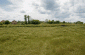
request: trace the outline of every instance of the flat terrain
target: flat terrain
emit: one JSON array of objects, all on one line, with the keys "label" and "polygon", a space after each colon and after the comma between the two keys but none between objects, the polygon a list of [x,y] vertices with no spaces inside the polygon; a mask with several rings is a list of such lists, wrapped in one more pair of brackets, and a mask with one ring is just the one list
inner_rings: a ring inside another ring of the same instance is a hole
[{"label": "flat terrain", "polygon": [[64,26],[49,27],[0,27],[0,55],[85,55],[85,26],[75,25],[77,26],[66,26],[62,27]]}]

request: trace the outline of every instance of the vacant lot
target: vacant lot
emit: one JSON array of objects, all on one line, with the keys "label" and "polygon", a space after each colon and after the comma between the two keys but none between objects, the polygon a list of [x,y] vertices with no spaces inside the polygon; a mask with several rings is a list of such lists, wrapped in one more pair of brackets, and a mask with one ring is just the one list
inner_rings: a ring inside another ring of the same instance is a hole
[{"label": "vacant lot", "polygon": [[1,27],[0,30],[0,55],[85,55],[85,26],[81,26],[77,25],[78,26],[68,26],[62,27],[64,26],[49,27]]}]

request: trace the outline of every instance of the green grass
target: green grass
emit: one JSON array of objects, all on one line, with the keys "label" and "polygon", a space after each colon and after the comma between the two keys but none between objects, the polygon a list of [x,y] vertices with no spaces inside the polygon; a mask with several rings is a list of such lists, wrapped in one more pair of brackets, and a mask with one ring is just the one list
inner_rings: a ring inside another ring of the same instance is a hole
[{"label": "green grass", "polygon": [[78,25],[83,26],[85,25],[85,24],[67,24],[69,23],[61,24],[52,24],[43,23],[39,24],[29,24],[25,25],[27,24],[23,25],[17,24],[13,25],[15,24],[11,24],[5,25],[6,24],[0,25],[0,27],[55,27],[64,25],[67,26],[77,26],[75,25],[80,26]]},{"label": "green grass", "polygon": [[83,25],[79,26],[81,25],[76,25],[72,26],[68,26],[62,27],[63,26],[49,27],[0,27],[0,55],[85,55],[85,26]]}]

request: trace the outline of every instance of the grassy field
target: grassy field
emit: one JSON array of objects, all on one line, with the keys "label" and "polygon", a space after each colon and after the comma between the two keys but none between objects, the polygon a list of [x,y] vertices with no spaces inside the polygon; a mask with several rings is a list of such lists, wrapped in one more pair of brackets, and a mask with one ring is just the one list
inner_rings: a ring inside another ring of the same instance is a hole
[{"label": "grassy field", "polygon": [[79,26],[81,25],[76,25],[72,26],[66,26],[62,27],[64,26],[49,27],[0,27],[0,55],[85,55],[85,26],[83,25]]},{"label": "grassy field", "polygon": [[85,24],[52,24],[43,23],[39,24],[28,24],[26,25],[27,24],[24,25],[15,24],[17,25],[10,24],[8,25],[3,24],[5,25],[0,25],[0,27],[55,27],[64,25],[67,26],[85,26]]}]

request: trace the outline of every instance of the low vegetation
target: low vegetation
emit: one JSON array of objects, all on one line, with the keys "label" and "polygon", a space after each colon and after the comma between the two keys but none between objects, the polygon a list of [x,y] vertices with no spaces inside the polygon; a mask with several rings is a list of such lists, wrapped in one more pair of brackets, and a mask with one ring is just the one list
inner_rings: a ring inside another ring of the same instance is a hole
[{"label": "low vegetation", "polygon": [[3,25],[2,21],[1,23],[0,21],[0,25]]},{"label": "low vegetation", "polygon": [[[61,26],[60,24],[60,27],[57,23],[58,26],[56,26],[56,24],[47,24],[44,26],[48,25],[49,26],[51,25],[52,26],[52,25],[56,27],[36,27],[35,28],[33,27],[0,27],[0,55],[85,55],[85,25],[75,25],[71,26],[73,25],[69,26],[71,25],[65,26]],[[42,26],[43,25],[39,24],[40,25]]]}]

